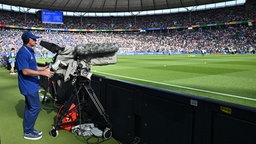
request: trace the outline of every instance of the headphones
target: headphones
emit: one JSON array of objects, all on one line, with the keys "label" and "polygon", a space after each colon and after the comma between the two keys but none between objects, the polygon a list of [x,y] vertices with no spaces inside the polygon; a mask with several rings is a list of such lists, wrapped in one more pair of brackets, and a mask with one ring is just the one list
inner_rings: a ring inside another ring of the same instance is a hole
[{"label": "headphones", "polygon": [[27,44],[29,41],[28,31],[24,31],[23,35],[21,36],[23,36],[22,39],[24,44]]}]

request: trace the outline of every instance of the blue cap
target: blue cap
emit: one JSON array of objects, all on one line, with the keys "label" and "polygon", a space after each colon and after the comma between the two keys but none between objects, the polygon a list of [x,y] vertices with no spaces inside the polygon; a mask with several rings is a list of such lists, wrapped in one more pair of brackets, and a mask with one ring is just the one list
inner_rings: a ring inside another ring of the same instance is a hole
[{"label": "blue cap", "polygon": [[36,36],[29,31],[24,31],[22,35],[22,39],[26,38],[25,37],[34,39],[38,39],[40,37]]}]

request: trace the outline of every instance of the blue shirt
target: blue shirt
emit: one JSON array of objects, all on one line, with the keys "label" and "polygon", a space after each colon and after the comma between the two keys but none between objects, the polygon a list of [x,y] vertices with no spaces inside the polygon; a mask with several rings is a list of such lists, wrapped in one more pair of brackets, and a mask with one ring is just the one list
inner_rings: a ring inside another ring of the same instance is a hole
[{"label": "blue shirt", "polygon": [[31,76],[23,75],[22,70],[24,69],[28,69],[37,70],[37,65],[36,60],[34,55],[34,51],[33,49],[29,47],[24,45],[19,50],[16,56],[16,64],[18,72],[18,84],[20,92],[20,93],[24,95],[31,94],[35,93],[39,91],[39,81],[38,76]]},{"label": "blue shirt", "polygon": [[15,62],[15,58],[16,54],[15,52],[10,52],[9,57],[9,63]]}]

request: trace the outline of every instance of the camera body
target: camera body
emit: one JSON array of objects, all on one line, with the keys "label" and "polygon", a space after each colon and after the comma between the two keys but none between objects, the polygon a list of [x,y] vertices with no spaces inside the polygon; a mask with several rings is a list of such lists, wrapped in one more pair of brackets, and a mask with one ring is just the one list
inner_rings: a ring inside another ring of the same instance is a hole
[{"label": "camera body", "polygon": [[50,51],[57,54],[53,57],[53,62],[51,62],[50,67],[52,71],[59,75],[62,75],[64,79],[64,83],[71,80],[71,78],[79,76],[84,77],[88,79],[90,79],[91,75],[92,75],[91,70],[91,65],[106,65],[113,64],[117,63],[117,54],[116,54],[119,49],[119,45],[115,43],[91,43],[78,45],[74,47],[71,46],[61,47],[55,44],[44,41],[40,41],[40,45],[44,47]]}]

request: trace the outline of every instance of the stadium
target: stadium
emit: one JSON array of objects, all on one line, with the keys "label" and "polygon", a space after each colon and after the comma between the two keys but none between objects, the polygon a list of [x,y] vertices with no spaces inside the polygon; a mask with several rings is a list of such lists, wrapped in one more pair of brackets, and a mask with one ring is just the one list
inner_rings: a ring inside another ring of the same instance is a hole
[{"label": "stadium", "polygon": [[[136,1],[115,0],[103,1],[94,0],[88,1],[79,0],[31,1],[19,0],[15,1],[0,1],[0,33],[1,67],[0,71],[1,99],[0,103],[4,112],[0,119],[4,123],[0,124],[0,143],[28,143],[22,137],[22,128],[24,101],[18,90],[17,75],[9,75],[10,66],[6,57],[13,47],[17,51],[23,44],[21,37],[23,31],[28,30],[41,37],[34,49],[38,64],[51,63],[55,54],[39,44],[41,40],[53,43],[61,47],[73,47],[90,43],[116,43],[120,46],[117,55],[117,64],[101,66],[94,65],[91,67],[93,75],[92,80],[92,86],[110,117],[113,129],[113,137],[109,139],[88,136],[84,137],[73,134],[69,131],[61,130],[59,136],[55,138],[46,132],[51,131],[57,111],[56,110],[42,109],[38,119],[37,126],[44,131],[43,138],[35,143],[90,143],[116,144],[121,143],[133,144],[146,143],[208,144],[227,143],[255,143],[252,132],[256,127],[256,97],[255,72],[256,57],[255,53],[256,47],[256,3],[252,0],[247,0],[242,2],[225,0],[174,0],[156,1],[152,0]],[[70,91],[66,92],[70,87],[59,88],[58,93],[64,97],[69,97]],[[43,85],[40,94],[44,95],[47,90]],[[46,107],[52,106],[51,102],[42,105]],[[54,13],[54,15],[43,15],[48,13]]]}]

